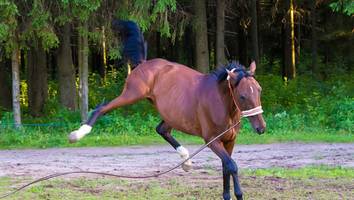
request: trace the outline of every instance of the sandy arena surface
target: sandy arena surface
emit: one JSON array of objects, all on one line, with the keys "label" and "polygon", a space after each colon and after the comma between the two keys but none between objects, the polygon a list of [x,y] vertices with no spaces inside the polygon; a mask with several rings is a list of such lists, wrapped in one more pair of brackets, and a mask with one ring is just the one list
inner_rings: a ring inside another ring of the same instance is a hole
[{"label": "sandy arena surface", "polygon": [[[21,177],[21,176],[32,177],[38,177],[52,173],[84,170],[106,172],[111,172],[116,174],[133,175],[139,175],[150,174],[167,169],[175,165],[181,161],[179,156],[171,146],[145,146],[94,148],[58,148],[39,150],[4,150],[0,151],[0,176]],[[323,165],[349,167],[354,167],[354,144],[327,144],[323,143],[319,144],[284,143],[280,144],[248,145],[237,145],[234,150],[233,157],[238,164],[239,168],[261,168],[280,167],[293,168],[311,165]],[[205,170],[221,170],[221,162],[213,152],[208,148],[192,159],[193,160],[193,171],[201,173]],[[171,173],[178,176],[186,173],[182,169],[178,169]],[[186,146],[192,154],[199,146]]]}]

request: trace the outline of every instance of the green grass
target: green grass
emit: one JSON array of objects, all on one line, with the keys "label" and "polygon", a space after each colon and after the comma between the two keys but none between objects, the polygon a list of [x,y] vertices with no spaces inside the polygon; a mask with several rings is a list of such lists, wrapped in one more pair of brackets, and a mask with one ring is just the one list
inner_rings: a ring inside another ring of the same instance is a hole
[{"label": "green grass", "polygon": [[242,174],[251,176],[264,177],[269,177],[290,178],[309,179],[313,178],[334,179],[339,179],[337,178],[345,179],[349,179],[354,180],[354,168],[331,167],[326,166],[309,166],[301,168],[288,169],[284,168],[279,168],[257,169],[254,170],[250,169],[243,170]]},{"label": "green grass", "polygon": [[[115,134],[113,133],[107,133],[102,129],[97,129],[76,144],[70,144],[67,139],[69,132],[75,128],[23,128],[22,130],[4,129],[0,132],[0,149],[34,148],[68,147],[82,147],[105,146],[116,146],[139,145],[168,144],[167,142],[152,129],[150,134],[122,133]],[[288,131],[265,134],[261,135],[251,132],[242,131],[238,136],[237,141],[238,144],[261,144],[285,142],[304,142],[308,143],[313,142],[328,142],[333,143],[337,142],[346,143],[353,143],[354,139],[353,134],[339,133],[315,132],[295,132]],[[184,144],[203,144],[204,142],[201,138],[184,134],[179,132],[173,132],[177,140]]]},{"label": "green grass", "polygon": [[[77,129],[81,125],[72,123],[67,123],[57,127],[24,127],[18,130],[10,127],[0,127],[0,149],[33,148],[68,147],[116,146],[139,145],[168,144],[155,131],[155,126],[159,123],[159,118],[148,115],[146,120],[144,120],[136,114],[125,118],[119,114],[113,114],[113,116],[108,118],[102,118],[90,134],[76,144],[70,144],[67,139],[68,134],[73,130]],[[287,129],[285,128],[270,126],[265,134],[261,135],[254,133],[248,121],[244,120],[243,125],[236,141],[239,144],[261,144],[285,142],[328,142],[333,143],[337,142],[346,143],[354,143],[354,135],[352,132],[331,130],[322,128],[318,129],[310,127],[300,128],[296,130],[292,128]],[[174,131],[173,134],[182,144],[204,144],[203,140],[198,137],[189,135]]]},{"label": "green grass", "polygon": [[[125,180],[106,178],[83,178],[59,179],[43,182],[10,197],[7,199],[19,199],[23,200],[38,199],[83,199],[87,200],[92,199],[136,199],[140,200],[181,199],[185,200],[200,199],[221,199],[222,187],[222,180],[220,172],[209,174],[208,175],[195,173],[177,177],[164,176],[157,179],[137,180]],[[317,167],[313,166],[296,169],[274,168],[269,169],[243,170],[240,173],[240,182],[244,192],[246,199],[349,199],[353,197],[353,191],[352,191],[354,172],[354,168],[334,168],[323,166]],[[19,182],[20,179],[0,178],[0,194],[6,193],[9,185]]]}]

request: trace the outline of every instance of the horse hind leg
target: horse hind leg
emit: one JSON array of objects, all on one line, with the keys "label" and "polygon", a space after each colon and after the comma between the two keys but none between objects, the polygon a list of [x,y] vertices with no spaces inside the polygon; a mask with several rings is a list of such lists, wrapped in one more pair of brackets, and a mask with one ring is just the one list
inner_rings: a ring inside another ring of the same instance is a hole
[{"label": "horse hind leg", "polygon": [[[164,138],[179,154],[184,160],[188,158],[189,158],[189,151],[178,142],[171,134],[172,127],[171,127],[166,123],[167,122],[161,121],[159,125],[156,128],[156,132]],[[188,171],[192,168],[192,163],[190,159],[183,163],[182,165],[182,169],[187,172]]]},{"label": "horse hind leg", "polygon": [[110,102],[106,104],[97,106],[95,110],[92,113],[88,120],[77,130],[71,132],[69,136],[69,140],[71,143],[76,142],[82,138],[86,135],[90,133],[93,126],[99,117],[115,109],[123,106],[132,104],[141,99],[145,98],[148,91],[148,87],[141,80],[136,77],[134,78],[132,73],[128,78],[122,93],[117,97]]}]

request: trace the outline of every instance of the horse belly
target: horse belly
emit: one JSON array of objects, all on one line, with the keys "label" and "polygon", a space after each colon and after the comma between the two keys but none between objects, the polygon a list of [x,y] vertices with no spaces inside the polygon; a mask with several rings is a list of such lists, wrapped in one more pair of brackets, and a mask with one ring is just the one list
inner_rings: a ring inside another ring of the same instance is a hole
[{"label": "horse belly", "polygon": [[167,91],[161,95],[156,96],[155,105],[158,111],[165,122],[175,129],[186,133],[194,135],[198,135],[200,132],[199,124],[197,116],[197,103],[195,95],[191,95],[192,91],[189,91],[190,89],[182,87],[184,88],[175,88],[171,90]]},{"label": "horse belly", "polygon": [[[150,80],[151,85],[151,89],[149,97],[152,100],[161,116],[165,122],[175,129],[194,135],[200,132],[197,116],[198,89],[200,85],[203,75],[186,67],[167,62],[157,68],[146,68],[146,71],[152,71],[153,69],[157,70]],[[156,62],[162,62],[161,60],[156,60]]]},{"label": "horse belly", "polygon": [[191,135],[200,135],[200,130],[198,121],[194,120],[196,119],[192,117],[181,116],[177,115],[176,116],[172,116],[168,114],[163,114],[159,111],[163,120],[173,128],[175,129]]}]

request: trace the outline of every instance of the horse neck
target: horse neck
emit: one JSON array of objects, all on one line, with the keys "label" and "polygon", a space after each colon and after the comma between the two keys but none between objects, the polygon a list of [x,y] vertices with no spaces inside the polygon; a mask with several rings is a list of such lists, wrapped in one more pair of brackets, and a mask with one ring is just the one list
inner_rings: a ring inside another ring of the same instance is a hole
[{"label": "horse neck", "polygon": [[220,95],[222,98],[222,100],[228,115],[233,119],[237,119],[240,118],[240,111],[236,106],[232,95],[227,81],[226,80],[220,83],[216,83],[218,84],[218,91]]}]

